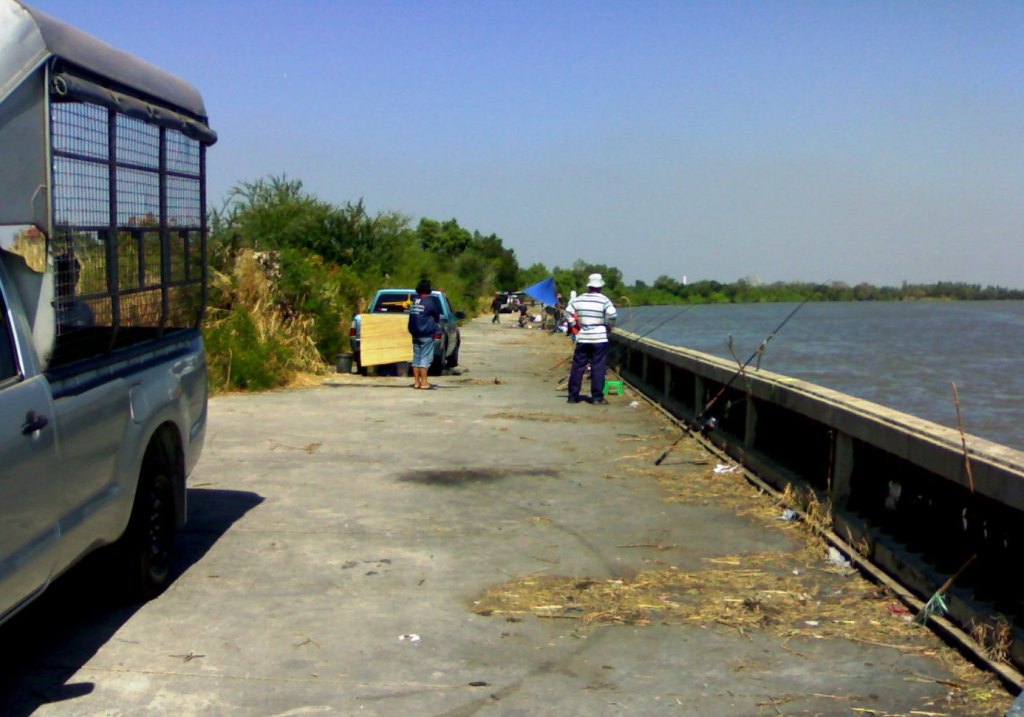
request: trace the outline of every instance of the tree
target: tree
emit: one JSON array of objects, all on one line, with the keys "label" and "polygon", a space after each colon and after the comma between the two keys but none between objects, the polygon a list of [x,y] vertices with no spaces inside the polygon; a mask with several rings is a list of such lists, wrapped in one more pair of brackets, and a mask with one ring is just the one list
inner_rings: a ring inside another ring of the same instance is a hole
[{"label": "tree", "polygon": [[[519,271],[518,280],[512,284],[504,284],[500,288],[509,290],[520,289],[537,283],[553,275],[544,264],[538,262],[533,264],[526,268]],[[556,285],[558,285],[557,277],[556,279]]]},{"label": "tree", "polygon": [[493,280],[484,293],[490,293],[494,290],[513,290],[518,287],[520,270],[514,251],[503,246],[502,240],[494,234],[483,236],[478,232],[474,232],[470,250],[486,260],[493,268]]},{"label": "tree", "polygon": [[444,222],[423,218],[419,223],[416,229],[422,248],[426,251],[449,257],[461,254],[470,246],[473,240],[473,235],[465,229],[461,227],[454,218]]}]

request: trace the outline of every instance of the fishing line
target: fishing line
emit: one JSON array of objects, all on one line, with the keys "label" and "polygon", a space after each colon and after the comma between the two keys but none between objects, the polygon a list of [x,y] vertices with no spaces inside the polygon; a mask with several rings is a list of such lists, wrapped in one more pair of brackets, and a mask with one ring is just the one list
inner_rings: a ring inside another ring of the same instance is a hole
[{"label": "fishing line", "polygon": [[[622,337],[624,341],[634,344],[650,336],[655,331],[663,326],[670,321],[683,315],[694,308],[695,305],[691,304],[678,311],[670,312],[670,314],[662,320],[657,322],[648,330],[641,334],[637,335],[633,338]],[[650,321],[643,325],[648,326],[654,322]]]},{"label": "fishing line", "polygon": [[[768,344],[800,309],[812,298],[813,294],[811,294],[796,306],[783,320],[758,346],[749,357],[701,410],[694,419],[698,432],[704,434],[716,427],[717,423],[716,419],[712,418],[705,420],[705,416],[737,378],[742,374],[750,363],[756,358],[762,355]],[[660,465],[663,461],[681,440],[687,436],[690,431],[686,431],[659,456],[654,465]]]},{"label": "fishing line", "polygon": [[[683,315],[695,307],[694,303],[677,311],[672,311],[663,319],[659,321],[655,320],[646,322],[643,326],[647,326],[657,321],[649,330],[644,333],[633,338],[629,338],[620,336],[621,340],[626,341],[633,345],[646,338],[655,331],[663,326],[670,321]],[[556,369],[572,358],[572,353],[555,364],[552,369]],[[561,379],[560,384],[566,381],[568,377]]]}]

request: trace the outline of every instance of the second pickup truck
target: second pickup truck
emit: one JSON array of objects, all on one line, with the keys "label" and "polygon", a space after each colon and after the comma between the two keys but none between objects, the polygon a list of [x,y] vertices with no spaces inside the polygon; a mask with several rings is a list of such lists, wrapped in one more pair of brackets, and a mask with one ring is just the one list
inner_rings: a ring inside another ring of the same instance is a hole
[{"label": "second pickup truck", "polygon": [[[444,370],[458,366],[461,338],[458,322],[466,317],[464,312],[454,311],[447,295],[439,291],[433,291],[432,295],[438,300],[441,310],[441,319],[439,323],[439,331],[435,336],[434,361],[428,371],[429,375],[437,376],[442,374]],[[369,305],[367,313],[374,314],[407,314],[417,293],[413,289],[389,288],[378,290]],[[361,315],[355,315],[350,330],[350,341],[354,361],[359,373],[366,375],[368,366],[362,361],[361,342]],[[411,358],[411,338],[409,344],[409,353]]]}]

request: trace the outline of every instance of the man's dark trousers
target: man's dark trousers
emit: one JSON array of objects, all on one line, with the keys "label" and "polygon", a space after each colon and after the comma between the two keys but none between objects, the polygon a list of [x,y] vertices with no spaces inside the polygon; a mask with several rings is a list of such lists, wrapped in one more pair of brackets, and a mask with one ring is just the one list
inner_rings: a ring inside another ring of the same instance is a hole
[{"label": "man's dark trousers", "polygon": [[583,376],[589,362],[591,369],[591,398],[596,399],[603,398],[609,343],[606,341],[598,343],[577,343],[574,351],[571,370],[568,385],[568,400],[580,398]]}]

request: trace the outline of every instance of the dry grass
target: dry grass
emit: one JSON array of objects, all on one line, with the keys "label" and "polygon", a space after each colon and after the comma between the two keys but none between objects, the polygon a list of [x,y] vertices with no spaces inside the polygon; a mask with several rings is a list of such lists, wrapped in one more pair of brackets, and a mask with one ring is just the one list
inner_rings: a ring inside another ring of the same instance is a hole
[{"label": "dry grass", "polygon": [[[285,383],[289,386],[314,385],[308,380],[310,375],[322,375],[328,367],[323,363],[312,337],[314,321],[312,317],[287,312],[274,301],[274,282],[252,250],[245,250],[236,258],[230,275],[211,270],[211,283],[226,299],[232,309],[209,308],[206,324],[208,330],[215,330],[230,319],[235,308],[244,307],[251,317],[257,340],[261,345],[270,342],[285,348],[287,364],[271,369],[285,372],[287,376]],[[232,386],[231,378],[234,357],[230,352],[227,356],[211,357],[212,362],[223,361],[225,365],[223,385],[212,386],[213,390],[224,390]],[[236,345],[230,351],[246,351],[246,346]]]},{"label": "dry grass", "polygon": [[496,588],[478,597],[474,609],[501,614],[531,613],[540,616],[576,617],[585,625],[668,623],[672,624],[727,625],[740,630],[768,629],[784,637],[841,637],[888,644],[913,651],[926,650],[930,634],[913,626],[908,613],[882,588],[851,576],[850,571],[828,567],[823,556],[810,547],[798,553],[763,553],[707,558],[705,570],[686,572],[673,567],[642,572],[632,579],[597,579],[585,577],[528,577]]},{"label": "dry grass", "polygon": [[527,412],[515,412],[507,411],[487,415],[486,418],[522,421],[553,422],[564,422],[566,416],[537,411]]},{"label": "dry grass", "polygon": [[[827,560],[828,544],[822,536],[830,524],[828,504],[819,503],[814,494],[788,490],[777,496],[762,492],[739,472],[714,472],[720,460],[690,440],[679,443],[672,462],[688,466],[686,470],[655,468],[652,461],[664,450],[665,435],[619,437],[631,454],[622,459],[622,474],[660,483],[667,501],[712,506],[752,519],[769,530],[786,532],[801,546],[794,552],[770,552],[709,558],[702,569],[687,572],[671,566],[643,572],[628,580],[579,576],[529,576],[498,586],[478,595],[471,608],[480,614],[576,620],[583,630],[600,625],[686,625],[732,629],[742,636],[757,630],[775,635],[786,650],[798,655],[802,639],[844,639],[935,659],[952,678],[946,680],[917,675],[916,679],[938,683],[949,689],[940,701],[926,706],[935,714],[978,715],[1003,714],[1011,698],[992,674],[979,670],[930,631],[913,623],[913,613],[887,589],[863,578],[854,568],[835,566]],[[979,643],[993,646],[993,657],[1005,652],[1007,626],[979,627]],[[800,509],[803,520],[782,520],[786,507]]]},{"label": "dry grass", "polygon": [[1000,615],[992,624],[975,623],[971,631],[971,636],[982,648],[987,658],[999,662],[1007,662],[1012,639],[1012,632],[1011,627],[1005,618]]},{"label": "dry grass", "polygon": [[10,251],[23,257],[31,270],[42,273],[46,271],[48,260],[45,240],[42,234],[34,235],[28,235],[24,230],[15,235],[13,245]]}]

